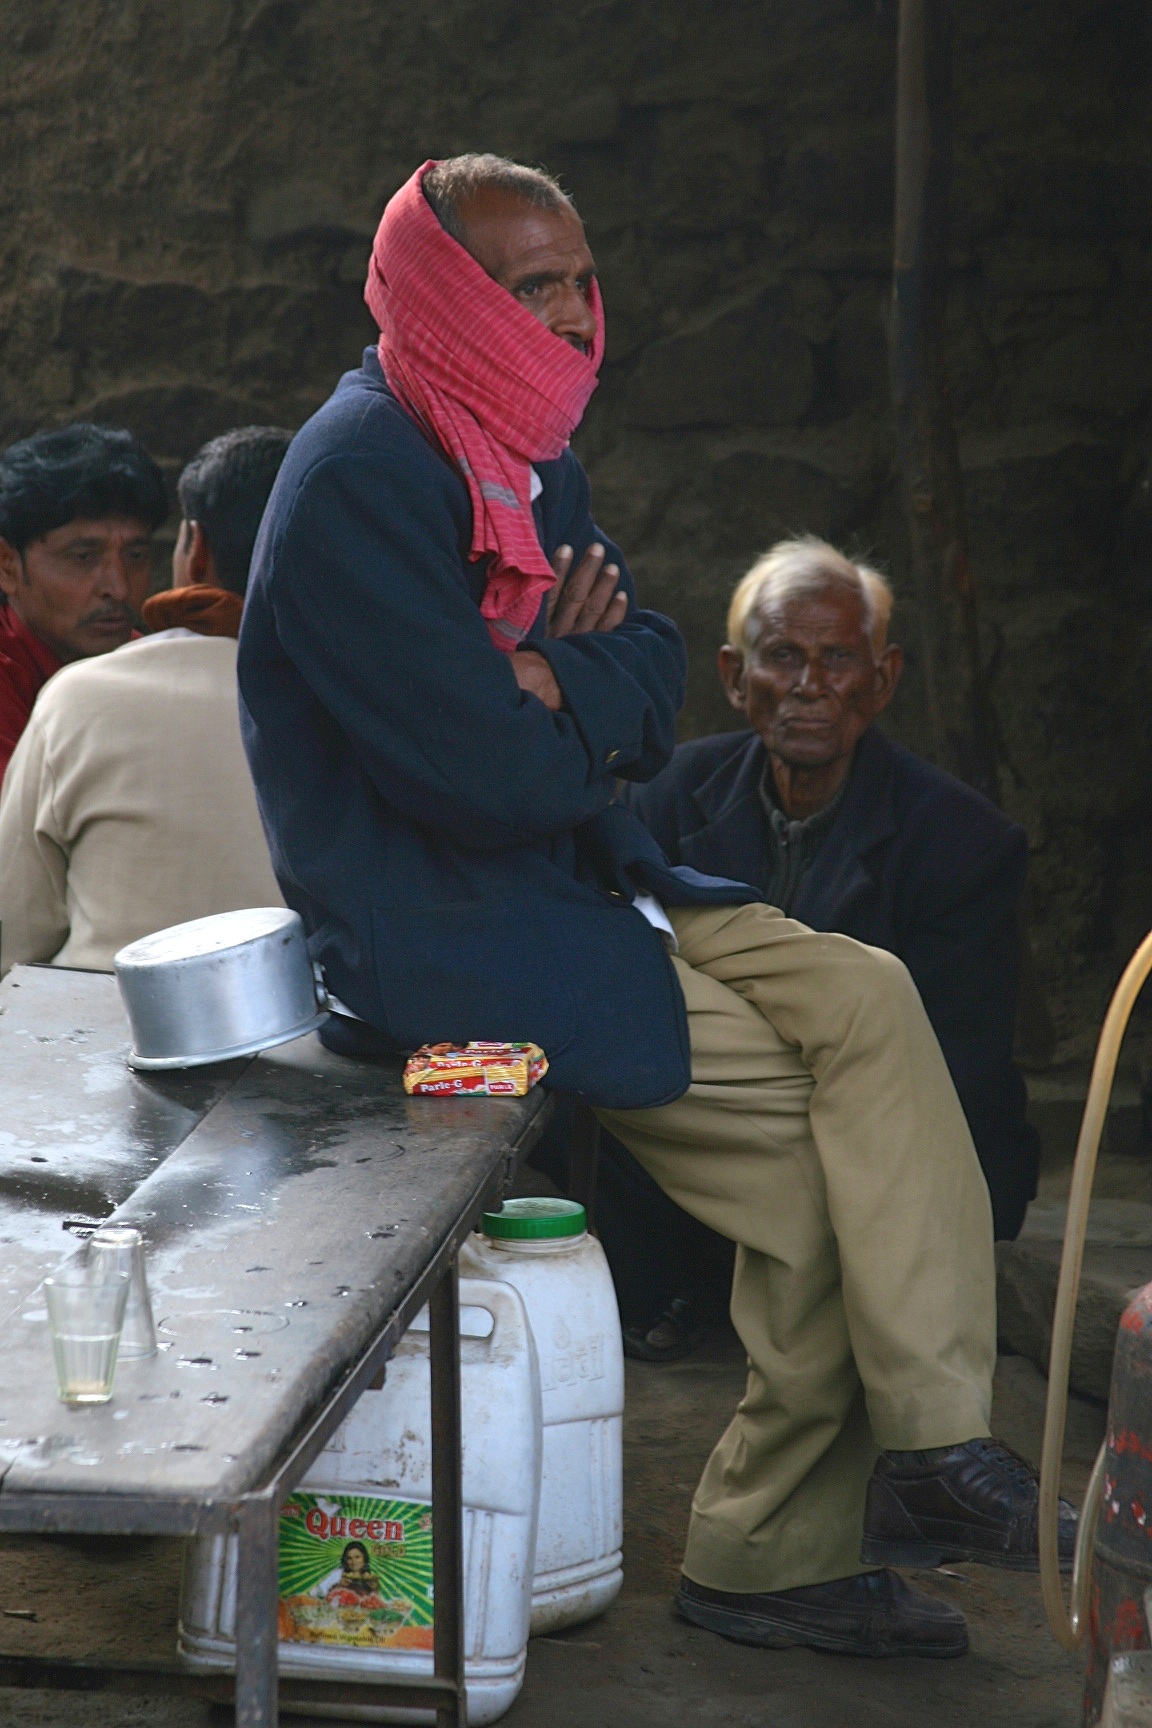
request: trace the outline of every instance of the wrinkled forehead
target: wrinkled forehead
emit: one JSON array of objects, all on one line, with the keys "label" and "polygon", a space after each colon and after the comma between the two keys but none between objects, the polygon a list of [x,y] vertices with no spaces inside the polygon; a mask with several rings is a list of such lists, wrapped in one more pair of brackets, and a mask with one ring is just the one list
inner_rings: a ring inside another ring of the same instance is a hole
[{"label": "wrinkled forehead", "polygon": [[808,639],[842,643],[854,647],[871,642],[869,610],[866,598],[854,584],[831,576],[822,581],[761,594],[754,609],[755,621],[753,633],[759,647],[771,640]]},{"label": "wrinkled forehead", "polygon": [[154,537],[151,525],[137,519],[118,515],[110,515],[97,518],[76,517],[64,524],[46,531],[38,540],[49,550],[75,545],[82,542],[96,545],[117,547],[150,540]]},{"label": "wrinkled forehead", "polygon": [[499,277],[516,270],[571,269],[578,273],[592,263],[582,221],[572,206],[540,206],[502,188],[484,187],[459,204],[458,216],[467,248],[488,273]]}]

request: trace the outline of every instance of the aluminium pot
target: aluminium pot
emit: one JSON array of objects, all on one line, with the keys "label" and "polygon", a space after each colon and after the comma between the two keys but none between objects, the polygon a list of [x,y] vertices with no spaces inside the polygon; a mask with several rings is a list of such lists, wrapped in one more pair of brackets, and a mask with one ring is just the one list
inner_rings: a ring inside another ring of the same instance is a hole
[{"label": "aluminium pot", "polygon": [[327,1016],[326,1002],[318,988],[300,916],[290,909],[269,907],[239,910],[203,917],[156,932],[122,948],[112,960],[133,1036],[129,1065],[138,1070],[182,1069],[253,1054],[312,1032]]}]

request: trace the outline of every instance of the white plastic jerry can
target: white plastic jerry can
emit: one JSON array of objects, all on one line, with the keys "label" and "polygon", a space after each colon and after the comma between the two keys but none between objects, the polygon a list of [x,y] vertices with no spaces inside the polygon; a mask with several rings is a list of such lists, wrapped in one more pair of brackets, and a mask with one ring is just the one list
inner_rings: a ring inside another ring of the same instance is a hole
[{"label": "white plastic jerry can", "polygon": [[543,1425],[542,1471],[531,1619],[533,1634],[584,1622],[606,1609],[622,1586],[622,1420],[624,1401],[624,1368],[620,1320],[611,1276],[601,1244],[588,1234],[584,1208],[569,1200],[533,1197],[507,1201],[501,1213],[484,1213],[481,1233],[471,1236],[460,1253],[461,1270],[471,1278],[487,1277],[514,1286],[524,1299],[540,1366]]},{"label": "white plastic jerry can", "polygon": [[[431,1450],[427,1311],[423,1311],[388,1362],[384,1389],[364,1393],[282,1510],[280,1532],[279,1666],[282,1673],[317,1679],[414,1682],[433,1673]],[[492,1723],[508,1709],[523,1684],[530,1616],[541,1460],[541,1401],[536,1353],[523,1302],[515,1288],[468,1278],[460,1285],[466,1674],[469,1725]],[[204,1671],[235,1667],[236,1538],[199,1537],[187,1547],[181,1602],[179,1647],[186,1664]],[[346,1720],[433,1723],[435,1713],[390,1705],[383,1690],[380,1705],[308,1705],[305,1714]]]}]

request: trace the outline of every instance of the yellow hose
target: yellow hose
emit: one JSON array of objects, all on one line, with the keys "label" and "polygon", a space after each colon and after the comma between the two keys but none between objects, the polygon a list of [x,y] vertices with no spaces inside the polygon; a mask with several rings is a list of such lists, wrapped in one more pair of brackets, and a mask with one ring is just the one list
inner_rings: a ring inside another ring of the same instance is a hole
[{"label": "yellow hose", "polygon": [[1066,1650],[1077,1650],[1087,1632],[1092,1543],[1099,1506],[1105,1456],[1103,1445],[1090,1478],[1078,1529],[1070,1608],[1066,1607],[1060,1579],[1058,1547],[1058,1505],[1066,1422],[1070,1361],[1091,1192],[1123,1036],[1139,993],[1152,970],[1152,933],[1138,947],[1117,986],[1105,1017],[1094,1061],[1074,1163],[1053,1324],[1039,1490],[1039,1555],[1042,1598],[1052,1634]]}]

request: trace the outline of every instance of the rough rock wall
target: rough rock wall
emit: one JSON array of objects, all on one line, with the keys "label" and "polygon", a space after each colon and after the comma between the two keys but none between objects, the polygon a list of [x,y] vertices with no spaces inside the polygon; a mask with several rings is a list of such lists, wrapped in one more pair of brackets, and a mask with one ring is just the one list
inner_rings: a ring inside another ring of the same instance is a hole
[{"label": "rough rock wall", "polygon": [[[890,240],[895,0],[571,0],[563,7],[509,0],[58,0],[0,0],[0,440],[82,414],[133,427],[172,471],[205,437],[243,420],[299,424],[373,334],[359,297],[367,248],[382,203],[422,157],[492,147],[560,171],[585,215],[600,266],[611,330],[604,379],[580,437],[603,525],[624,543],[646,600],[677,615],[693,651],[688,733],[730,724],[711,669],[730,584],[757,552],[785,531],[814,530],[871,555],[893,573],[912,664],[892,724],[914,746],[920,731],[905,541],[894,480],[883,327]],[[1082,1033],[1118,960],[1152,920],[1152,744],[1147,723],[1152,601],[1147,476],[1152,389],[1148,13],[1139,0],[971,0],[961,8],[952,365],[986,634],[1008,763],[1004,799],[1031,832],[1034,936],[1062,1034]]]}]

